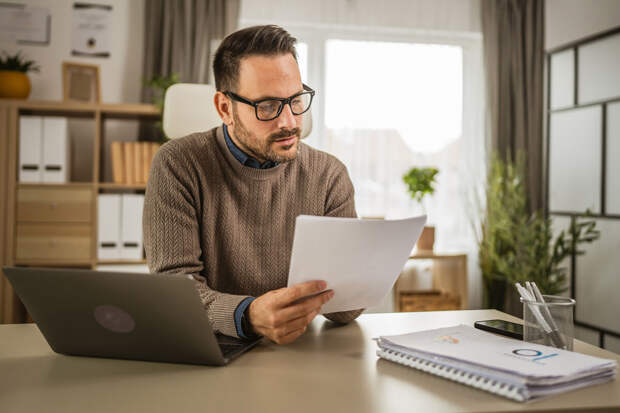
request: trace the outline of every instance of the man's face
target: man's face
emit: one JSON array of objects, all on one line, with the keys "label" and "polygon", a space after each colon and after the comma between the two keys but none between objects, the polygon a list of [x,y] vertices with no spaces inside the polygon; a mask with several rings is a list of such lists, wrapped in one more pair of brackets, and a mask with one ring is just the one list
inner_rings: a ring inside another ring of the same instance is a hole
[{"label": "man's face", "polygon": [[[233,122],[228,128],[232,138],[236,145],[249,155],[261,162],[268,160],[281,163],[295,159],[298,149],[302,124],[302,115],[293,115],[289,105],[285,105],[277,118],[269,121],[261,121],[257,119],[254,107],[240,102],[234,102],[232,106],[233,116]],[[240,63],[238,90],[234,93],[252,101],[268,98],[286,98],[303,91],[303,87],[297,62],[291,54],[273,56],[252,56],[242,59]]]}]

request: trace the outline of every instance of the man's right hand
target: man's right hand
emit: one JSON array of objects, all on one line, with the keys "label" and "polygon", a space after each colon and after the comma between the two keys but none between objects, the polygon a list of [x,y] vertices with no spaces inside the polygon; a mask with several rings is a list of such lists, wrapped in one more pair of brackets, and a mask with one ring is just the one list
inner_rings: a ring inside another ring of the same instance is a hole
[{"label": "man's right hand", "polygon": [[[287,344],[292,342],[305,332],[307,326],[321,310],[321,306],[334,296],[332,290],[323,291],[327,284],[323,281],[312,281],[289,287],[271,291],[256,298],[249,306],[249,320],[255,333],[269,338],[279,344]],[[317,295],[298,302],[296,301],[313,294]]]}]

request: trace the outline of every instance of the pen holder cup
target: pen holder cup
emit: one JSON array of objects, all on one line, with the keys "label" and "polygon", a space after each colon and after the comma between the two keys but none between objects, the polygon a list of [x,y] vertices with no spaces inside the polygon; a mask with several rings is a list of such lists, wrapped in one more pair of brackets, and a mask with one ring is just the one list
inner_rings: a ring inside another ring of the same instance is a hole
[{"label": "pen holder cup", "polygon": [[528,300],[521,298],[523,305],[524,333],[524,341],[565,349],[572,351],[573,347],[574,331],[574,325],[573,314],[576,301],[572,298],[557,296],[543,295],[545,303]]}]

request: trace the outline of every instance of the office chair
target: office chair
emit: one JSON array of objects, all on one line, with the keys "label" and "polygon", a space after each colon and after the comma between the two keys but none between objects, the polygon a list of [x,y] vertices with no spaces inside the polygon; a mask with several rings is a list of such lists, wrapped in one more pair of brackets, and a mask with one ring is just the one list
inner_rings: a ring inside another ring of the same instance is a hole
[{"label": "office chair", "polygon": [[[164,102],[163,121],[163,130],[170,139],[183,137],[195,132],[207,131],[223,123],[212,101],[217,89],[212,85],[206,84],[197,84],[179,83],[171,86],[167,89]],[[312,122],[311,109],[303,115],[302,139],[308,136],[312,129]]]}]

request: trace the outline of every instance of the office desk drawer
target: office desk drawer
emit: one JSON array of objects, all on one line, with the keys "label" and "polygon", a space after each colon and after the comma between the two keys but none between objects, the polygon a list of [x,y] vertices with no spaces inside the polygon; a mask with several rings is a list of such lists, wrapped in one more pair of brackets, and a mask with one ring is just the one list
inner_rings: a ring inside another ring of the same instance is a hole
[{"label": "office desk drawer", "polygon": [[78,188],[64,188],[56,186],[47,188],[40,186],[31,188],[25,187],[19,188],[17,194],[17,222],[92,222],[92,189],[80,187]]},{"label": "office desk drawer", "polygon": [[88,224],[24,223],[17,223],[16,250],[16,264],[63,263],[88,263],[91,259],[92,225]]}]

